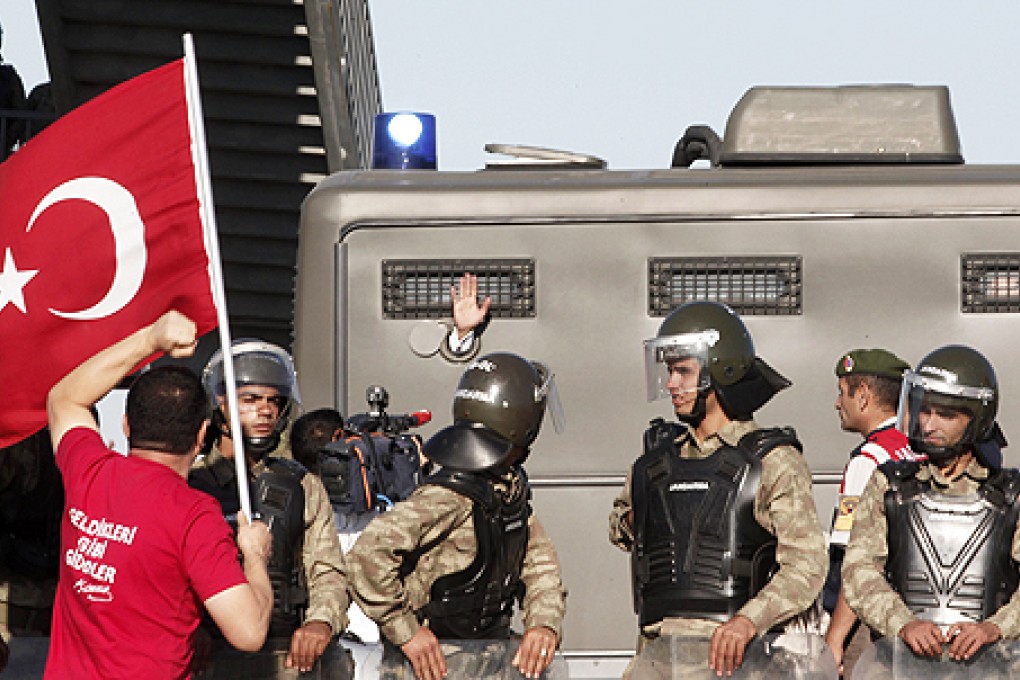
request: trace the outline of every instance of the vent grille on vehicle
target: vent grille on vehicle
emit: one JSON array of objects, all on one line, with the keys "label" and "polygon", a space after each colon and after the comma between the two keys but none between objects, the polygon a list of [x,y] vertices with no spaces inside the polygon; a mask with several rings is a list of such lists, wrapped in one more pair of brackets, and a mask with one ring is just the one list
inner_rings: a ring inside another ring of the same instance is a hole
[{"label": "vent grille on vehicle", "polygon": [[973,253],[961,255],[961,308],[963,313],[1011,313],[1020,312],[1020,253]]},{"label": "vent grille on vehicle", "polygon": [[727,304],[740,315],[798,315],[802,313],[802,258],[798,256],[724,256],[720,257],[670,257],[649,259],[648,282],[649,316],[665,316],[683,303],[696,300],[709,300]]},{"label": "vent grille on vehicle", "polygon": [[455,259],[383,260],[382,265],[382,299],[383,317],[387,319],[438,319],[451,317],[450,287],[456,284],[465,272],[478,276],[478,299],[491,298],[490,316],[494,318],[531,318],[535,316],[536,304],[535,259]]}]

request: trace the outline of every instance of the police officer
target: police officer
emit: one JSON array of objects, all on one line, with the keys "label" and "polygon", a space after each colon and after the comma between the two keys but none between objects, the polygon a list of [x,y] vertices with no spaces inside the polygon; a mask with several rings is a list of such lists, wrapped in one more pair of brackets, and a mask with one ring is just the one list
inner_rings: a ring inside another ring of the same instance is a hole
[{"label": "police officer", "polygon": [[373,520],[344,558],[353,598],[378,625],[390,649],[398,646],[420,680],[437,680],[447,673],[447,661],[437,639],[508,639],[514,599],[522,601],[525,632],[512,662],[527,677],[537,677],[547,668],[558,645],[566,601],[556,551],[530,506],[530,488],[522,466],[538,433],[547,406],[556,415],[558,402],[550,373],[544,366],[510,353],[491,353],[472,362],[458,383],[453,406],[454,424],[438,432],[425,443],[425,456],[443,468],[424,482],[411,497]]},{"label": "police officer", "polygon": [[983,452],[985,442],[1005,443],[995,424],[999,393],[995,372],[986,358],[973,348],[951,344],[931,352],[904,379],[899,422],[915,452],[928,455],[925,462],[891,462],[879,467],[866,486],[857,510],[842,570],[846,601],[866,624],[885,637],[900,637],[919,656],[940,656],[946,644],[955,660],[969,659],[982,648],[1002,637],[1020,638],[1020,604],[1016,597],[1020,543],[1017,525],[1020,472],[998,468]]},{"label": "police officer", "polygon": [[639,649],[659,635],[711,636],[707,664],[718,673],[730,673],[741,664],[746,645],[757,636],[810,607],[819,593],[826,570],[825,545],[812,494],[810,473],[792,429],[760,429],[751,415],[790,383],[755,355],[753,342],[741,319],[724,304],[697,301],[682,305],[664,320],[656,337],[644,343],[649,400],[669,395],[680,424],[656,420],[645,434],[645,453],[634,465],[610,516],[610,540],[631,553],[633,587],[641,634]]},{"label": "police officer", "polygon": [[189,485],[216,496],[229,520],[236,515],[239,505],[234,458],[234,437],[243,436],[253,509],[272,527],[273,547],[269,570],[274,589],[274,608],[266,650],[278,646],[288,650],[285,667],[307,672],[326,649],[331,639],[346,626],[345,613],[349,600],[340,566],[341,554],[329,499],[320,479],[290,458],[286,445],[280,441],[291,416],[301,407],[292,358],[282,348],[257,340],[238,340],[231,345],[241,425],[235,428],[226,415],[226,390],[222,352],[215,353],[203,372],[203,382],[212,401],[214,434],[207,455],[196,463],[189,476]]}]

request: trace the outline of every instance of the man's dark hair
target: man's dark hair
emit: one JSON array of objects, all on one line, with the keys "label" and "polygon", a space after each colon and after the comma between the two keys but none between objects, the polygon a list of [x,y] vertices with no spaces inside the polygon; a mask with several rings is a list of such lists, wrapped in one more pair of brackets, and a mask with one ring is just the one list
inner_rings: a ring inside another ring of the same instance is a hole
[{"label": "man's dark hair", "polygon": [[867,384],[879,405],[889,410],[896,411],[898,407],[902,381],[890,377],[867,374],[850,374],[845,377],[849,395],[853,396],[861,384]]},{"label": "man's dark hair", "polygon": [[342,429],[344,424],[342,416],[335,408],[321,408],[302,415],[293,423],[290,434],[290,442],[292,453],[295,459],[313,472],[318,472],[318,454],[334,437]]},{"label": "man's dark hair", "polygon": [[180,366],[163,366],[144,372],[134,381],[127,396],[126,411],[130,432],[129,447],[175,454],[186,454],[194,447],[199,430],[209,416],[209,405],[204,389],[198,376],[188,369]]}]

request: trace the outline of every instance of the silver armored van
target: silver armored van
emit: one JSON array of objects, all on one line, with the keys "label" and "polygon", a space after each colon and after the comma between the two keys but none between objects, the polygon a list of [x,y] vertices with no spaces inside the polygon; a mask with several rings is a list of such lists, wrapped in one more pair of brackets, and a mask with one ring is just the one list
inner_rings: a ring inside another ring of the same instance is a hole
[{"label": "silver armored van", "polygon": [[587,157],[540,152],[474,172],[412,171],[344,171],[320,181],[303,205],[295,300],[295,354],[305,406],[337,405],[345,414],[363,409],[365,388],[376,383],[390,390],[393,410],[430,409],[435,414],[424,436],[449,423],[453,390],[464,366],[445,347],[451,312],[450,287],[465,271],[478,275],[481,295],[492,297],[491,317],[478,339],[477,352],[508,350],[546,362],[554,369],[567,422],[563,434],[544,428],[529,464],[535,506],[559,550],[569,594],[564,650],[601,659],[631,655],[637,630],[632,604],[628,556],[608,544],[607,513],[637,455],[649,419],[672,416],[669,403],[646,401],[642,347],[668,313],[686,300],[724,301],[740,313],[755,338],[757,353],[794,383],[756,415],[761,424],[795,426],[814,476],[819,517],[827,530],[842,468],[859,437],[842,433],[835,410],[835,362],[845,349],[887,347],[913,363],[941,343],[967,343],[979,348],[999,370],[1003,394],[1000,421],[1007,436],[1020,436],[1020,364],[1014,362],[1020,331],[1020,165],[978,166],[964,164],[947,92],[943,87],[881,86],[824,88],[754,88],[739,102],[721,139],[708,130],[693,127],[678,146],[672,169],[613,171]]}]

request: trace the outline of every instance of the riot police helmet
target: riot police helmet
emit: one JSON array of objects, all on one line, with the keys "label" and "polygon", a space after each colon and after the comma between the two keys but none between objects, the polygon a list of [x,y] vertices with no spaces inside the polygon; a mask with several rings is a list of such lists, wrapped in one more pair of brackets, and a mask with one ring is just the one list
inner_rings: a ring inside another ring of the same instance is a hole
[{"label": "riot police helmet", "polygon": [[707,393],[714,391],[728,417],[735,419],[748,417],[790,382],[756,356],[753,340],[741,318],[727,305],[712,301],[693,301],[681,305],[665,318],[655,337],[644,342],[647,395],[649,402],[670,396],[668,385],[671,371],[683,360],[695,360],[698,367],[698,379],[691,389],[698,391],[698,399],[692,414],[680,418],[695,426],[704,418]]},{"label": "riot police helmet", "polygon": [[[912,450],[925,455],[936,465],[943,466],[969,450],[974,450],[978,443],[996,438],[995,420],[998,406],[999,392],[995,371],[985,356],[971,347],[959,345],[948,345],[933,351],[923,358],[914,371],[907,371],[904,375],[897,426],[906,433]],[[940,424],[961,414],[966,417],[966,425],[953,426]]]},{"label": "riot police helmet", "polygon": [[463,373],[456,389],[453,405],[454,425],[439,432],[425,444],[425,456],[441,465],[466,470],[485,470],[504,462],[513,449],[528,450],[538,434],[547,410],[557,432],[563,431],[564,421],[553,372],[544,364],[506,351],[488,354],[473,361]]},{"label": "riot police helmet", "polygon": [[[281,437],[291,419],[299,415],[301,401],[292,357],[285,350],[274,344],[255,339],[238,339],[231,344],[231,354],[233,358],[234,381],[237,388],[248,386],[263,386],[275,388],[279,394],[279,415],[270,436],[256,437],[243,436],[246,449],[256,454],[265,454],[277,447]],[[214,410],[214,418],[221,429],[228,420],[223,409],[226,390],[226,381],[222,349],[218,350],[210,359],[203,372],[203,382]]]}]

